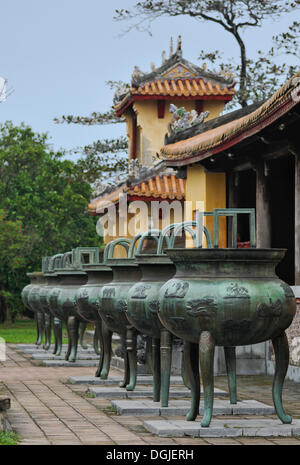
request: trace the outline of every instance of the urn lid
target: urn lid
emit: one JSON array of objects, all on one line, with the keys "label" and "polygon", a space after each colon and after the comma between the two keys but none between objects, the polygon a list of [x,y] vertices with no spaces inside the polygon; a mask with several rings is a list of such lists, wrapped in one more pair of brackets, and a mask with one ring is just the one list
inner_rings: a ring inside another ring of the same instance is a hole
[{"label": "urn lid", "polygon": [[159,265],[167,265],[169,266],[173,264],[172,260],[166,255],[164,254],[156,254],[143,253],[139,254],[135,254],[135,260],[138,265],[148,264]]},{"label": "urn lid", "polygon": [[90,271],[95,272],[107,272],[111,271],[111,268],[104,263],[91,263],[89,264],[83,264],[82,267],[83,271],[88,272]]},{"label": "urn lid", "polygon": [[170,259],[176,263],[187,261],[192,262],[207,262],[211,261],[218,262],[235,262],[246,261],[279,263],[283,258],[287,250],[283,248],[240,248],[225,248],[227,249],[219,248],[178,248],[174,249],[164,249],[164,251]]}]

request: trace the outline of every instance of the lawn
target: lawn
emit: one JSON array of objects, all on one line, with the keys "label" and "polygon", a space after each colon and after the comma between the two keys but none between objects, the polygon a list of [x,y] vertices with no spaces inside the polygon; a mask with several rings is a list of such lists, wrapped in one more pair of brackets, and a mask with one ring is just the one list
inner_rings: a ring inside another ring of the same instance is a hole
[{"label": "lawn", "polygon": [[[34,320],[24,318],[22,319],[16,320],[14,324],[10,324],[7,322],[0,324],[0,337],[4,338],[6,343],[11,343],[15,344],[22,343],[35,344],[37,336],[36,329],[36,325]],[[67,342],[65,331],[65,328],[63,331],[64,338],[63,343]],[[54,337],[52,333],[52,343],[54,343]]]},{"label": "lawn", "polygon": [[20,436],[13,432],[8,432],[0,431],[0,445],[17,445],[20,440]]}]

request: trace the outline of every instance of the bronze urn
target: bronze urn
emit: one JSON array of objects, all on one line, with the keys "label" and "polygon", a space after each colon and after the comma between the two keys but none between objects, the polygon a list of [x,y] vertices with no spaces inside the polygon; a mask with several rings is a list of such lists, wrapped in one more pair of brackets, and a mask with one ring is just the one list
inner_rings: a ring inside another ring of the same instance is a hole
[{"label": "bronze urn", "polygon": [[199,358],[204,391],[204,415],[201,426],[209,426],[211,420],[213,405],[213,366],[215,346],[223,346],[227,355],[227,364],[229,368],[229,383],[234,382],[234,378],[230,379],[230,366],[234,366],[234,346],[253,344],[271,339],[274,347],[276,363],[276,368],[273,385],[273,399],[277,414],[283,423],[291,423],[291,417],[285,413],[282,404],[282,388],[289,361],[289,349],[285,331],[292,322],[296,307],[295,297],[289,285],[279,279],[275,272],[275,268],[285,255],[285,249],[204,249],[200,248],[188,249],[175,249],[169,248],[164,251],[177,268],[173,278],[161,287],[159,295],[159,317],[162,324],[171,332],[186,341],[190,354],[187,359],[192,395],[192,403],[187,419],[194,420],[198,414],[200,397]]}]

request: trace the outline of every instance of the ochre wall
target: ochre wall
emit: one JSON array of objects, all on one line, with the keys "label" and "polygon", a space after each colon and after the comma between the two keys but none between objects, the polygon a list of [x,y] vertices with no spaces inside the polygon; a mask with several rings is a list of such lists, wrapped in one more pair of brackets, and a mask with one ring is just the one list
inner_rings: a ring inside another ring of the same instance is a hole
[{"label": "ochre wall", "polygon": [[[200,165],[195,165],[187,167],[186,196],[186,202],[192,202],[192,212],[196,210],[197,206],[196,202],[199,202],[198,209],[202,208],[206,211],[213,211],[214,208],[226,208],[226,178],[225,173],[217,173],[205,172],[204,168]],[[219,227],[220,231],[219,240],[219,247],[226,247],[226,218],[221,216]],[[209,230],[213,240],[213,220],[209,217],[204,217],[204,224]]]},{"label": "ochre wall", "polygon": [[204,100],[203,103],[203,111],[209,111],[209,115],[205,121],[208,121],[217,117],[220,115],[224,108],[224,101],[218,100]]},{"label": "ochre wall", "polygon": [[[152,156],[159,152],[164,142],[165,135],[168,131],[168,125],[172,119],[172,114],[168,111],[171,103],[179,107],[183,107],[188,111],[195,109],[195,101],[191,100],[174,100],[165,102],[165,113],[164,118],[158,118],[157,113],[157,100],[146,100],[144,101],[138,101],[134,102],[133,107],[137,114],[137,125],[139,129],[137,132],[137,157],[141,163],[148,166],[153,164]],[[223,101],[213,100],[215,101],[203,101],[203,111],[209,111],[210,113],[207,120],[217,117],[223,109],[224,105]],[[127,126],[127,132],[129,139],[129,155],[130,153],[132,126],[131,122],[128,121]],[[131,120],[131,115],[126,112],[126,120]]]}]

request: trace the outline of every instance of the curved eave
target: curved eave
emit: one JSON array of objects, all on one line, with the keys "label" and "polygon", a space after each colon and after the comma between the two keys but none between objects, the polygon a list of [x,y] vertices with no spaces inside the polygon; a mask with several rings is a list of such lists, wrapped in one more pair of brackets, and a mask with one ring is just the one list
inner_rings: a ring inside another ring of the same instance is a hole
[{"label": "curved eave", "polygon": [[[222,138],[216,143],[212,142],[210,147],[206,147],[202,149],[196,147],[197,135],[191,138],[165,147],[166,152],[162,149],[163,160],[167,166],[185,166],[202,160],[224,151],[244,140],[256,134],[277,120],[295,106],[299,103],[290,97],[289,99],[276,106],[274,109],[263,118],[254,121],[246,127],[241,127],[240,130],[230,136],[226,136],[226,129],[233,125],[230,123],[224,125],[224,138]],[[207,139],[205,140],[213,139],[213,135],[217,128],[220,133],[221,126],[204,133]],[[184,142],[187,146],[186,150],[180,148]],[[243,118],[242,118],[235,121],[236,127]]]}]

